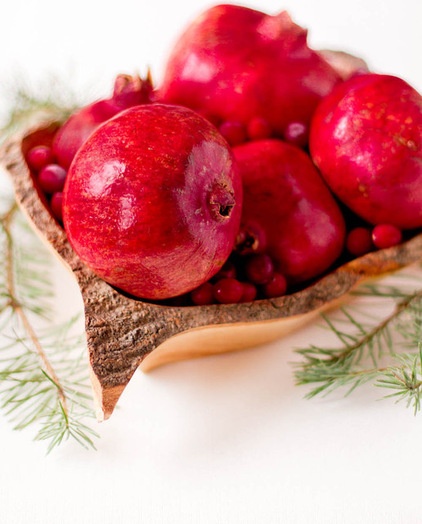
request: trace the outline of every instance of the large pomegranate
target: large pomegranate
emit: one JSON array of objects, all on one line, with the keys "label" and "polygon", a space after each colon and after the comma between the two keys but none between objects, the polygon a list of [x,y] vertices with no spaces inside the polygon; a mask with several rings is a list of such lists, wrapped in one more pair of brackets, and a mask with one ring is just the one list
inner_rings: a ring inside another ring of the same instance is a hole
[{"label": "large pomegranate", "polygon": [[163,81],[158,90],[158,96],[162,101],[188,106],[204,114],[213,121],[219,123],[227,121],[240,123],[246,127],[257,119],[264,120],[276,134],[284,136],[291,124],[304,126],[306,130],[314,110],[321,98],[328,94],[340,79],[339,75],[320,54],[310,49],[307,43],[307,31],[292,21],[288,13],[284,11],[274,16],[241,6],[231,5],[217,5],[207,10],[189,25],[176,43],[167,63]]},{"label": "large pomegranate", "polygon": [[337,87],[321,103],[317,109],[311,126],[310,149],[313,159],[333,192],[357,214],[372,224],[391,224],[403,230],[422,227],[422,96],[402,79],[394,76],[370,73],[353,77]]},{"label": "large pomegranate", "polygon": [[170,105],[153,104],[129,108],[98,127],[79,150],[69,170],[64,191],[63,206],[63,219],[68,238],[77,254],[98,276],[126,293],[146,299],[164,299],[182,294],[198,286],[213,276],[221,267],[231,252],[240,222],[242,195],[241,181],[228,145],[215,128],[206,120],[189,109]]},{"label": "large pomegranate", "polygon": [[[267,139],[242,144],[234,148],[234,155],[238,163],[244,186],[244,196],[241,231],[245,231],[249,239],[249,244],[258,252],[265,251],[270,255],[278,271],[286,277],[289,283],[300,283],[316,277],[328,269],[340,255],[344,245],[345,227],[343,216],[334,198],[307,154],[297,147],[276,139]],[[241,238],[243,248],[244,238]]]}]

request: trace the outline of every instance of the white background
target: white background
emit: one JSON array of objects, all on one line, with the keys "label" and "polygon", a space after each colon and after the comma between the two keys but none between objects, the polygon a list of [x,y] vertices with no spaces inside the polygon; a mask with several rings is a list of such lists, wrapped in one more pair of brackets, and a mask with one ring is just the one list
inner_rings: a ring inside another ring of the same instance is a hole
[{"label": "white background", "polygon": [[[138,373],[127,388],[113,417],[98,427],[101,438],[96,452],[89,452],[69,443],[46,457],[43,444],[31,442],[32,432],[15,433],[3,417],[0,421],[0,522],[10,524],[109,524],[113,523],[182,524],[355,524],[422,523],[422,415],[415,417],[404,406],[385,400],[377,401],[382,392],[369,385],[345,399],[340,394],[312,401],[304,400],[305,389],[294,385],[291,361],[297,359],[293,349],[325,336],[322,330],[313,325],[285,339],[253,350],[170,365],[146,375]],[[166,55],[181,27],[211,3],[199,0],[164,1],[120,0],[114,3],[84,0],[63,3],[57,0],[2,0],[0,39],[0,116],[8,111],[8,97],[2,93],[19,75],[35,86],[46,85],[55,74],[86,99],[108,93],[115,73],[145,71],[149,65],[158,81]],[[375,70],[400,75],[420,91],[422,87],[421,46],[422,5],[420,0],[363,0],[344,2],[336,0],[287,0],[282,3],[268,0],[246,4],[272,13],[286,8],[297,22],[310,30],[309,41],[314,47],[343,49],[363,56]],[[56,280],[58,320],[81,307],[78,290],[61,266],[53,265]]]}]

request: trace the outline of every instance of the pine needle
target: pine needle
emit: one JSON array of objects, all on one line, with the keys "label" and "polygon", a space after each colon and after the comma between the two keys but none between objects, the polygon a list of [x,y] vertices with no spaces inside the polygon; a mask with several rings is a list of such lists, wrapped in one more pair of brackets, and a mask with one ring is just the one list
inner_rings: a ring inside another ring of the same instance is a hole
[{"label": "pine needle", "polygon": [[0,218],[0,325],[1,330],[0,347],[0,409],[16,430],[22,430],[35,426],[35,440],[46,441],[48,453],[68,439],[75,441],[86,448],[95,448],[94,440],[99,436],[88,424],[94,417],[86,357],[85,336],[80,334],[75,335],[77,318],[71,318],[61,325],[55,325],[51,318],[51,306],[54,295],[49,275],[50,256],[26,224],[12,200]]},{"label": "pine needle", "polygon": [[391,398],[397,401],[405,401],[406,406],[412,407],[415,414],[421,410],[422,394],[422,289],[417,287],[415,292],[415,282],[406,290],[406,286],[394,287],[380,283],[363,286],[357,291],[356,295],[393,301],[394,309],[387,317],[379,318],[356,311],[350,306],[343,308],[337,314],[323,317],[325,324],[340,344],[332,348],[314,345],[296,350],[303,359],[295,364],[295,378],[298,385],[312,386],[305,397],[312,398],[321,394],[325,395],[339,389],[344,389],[346,396],[363,384],[369,382],[380,388],[393,391],[385,394],[383,398]]}]

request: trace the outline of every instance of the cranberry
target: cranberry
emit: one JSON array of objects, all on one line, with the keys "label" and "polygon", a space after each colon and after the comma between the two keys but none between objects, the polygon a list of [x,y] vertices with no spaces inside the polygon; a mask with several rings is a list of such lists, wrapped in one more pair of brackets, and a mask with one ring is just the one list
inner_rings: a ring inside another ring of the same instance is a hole
[{"label": "cranberry", "polygon": [[225,304],[233,303],[237,303],[241,301],[243,295],[244,287],[242,283],[236,279],[232,278],[223,278],[214,284],[213,292],[215,300],[220,303]]},{"label": "cranberry", "polygon": [[378,224],[373,228],[372,235],[372,239],[374,244],[378,249],[382,249],[391,247],[399,244],[402,240],[402,233],[400,229],[393,225],[389,224]]},{"label": "cranberry", "polygon": [[271,137],[272,133],[271,127],[269,123],[265,118],[255,117],[248,122],[247,129],[247,134],[250,140],[255,140],[267,138]]},{"label": "cranberry", "polygon": [[247,277],[249,281],[255,284],[264,284],[269,281],[272,277],[274,272],[274,266],[273,262],[271,258],[268,254],[257,254],[249,256],[246,262],[245,266],[245,270]]},{"label": "cranberry", "polygon": [[229,260],[225,262],[225,263],[215,276],[213,277],[215,281],[219,280],[223,278],[236,278],[237,274],[236,267],[234,263]]},{"label": "cranberry", "polygon": [[26,156],[26,160],[29,166],[33,169],[38,172],[39,171],[48,164],[54,163],[54,155],[51,148],[47,146],[43,145],[35,146],[29,150]]},{"label": "cranberry", "polygon": [[38,182],[41,189],[45,192],[49,194],[62,191],[63,189],[67,173],[67,172],[64,168],[57,164],[48,164],[41,170],[38,176]]},{"label": "cranberry", "polygon": [[275,272],[272,277],[267,283],[262,286],[263,295],[267,298],[272,298],[282,296],[286,293],[287,287],[287,283],[286,278],[281,273]]},{"label": "cranberry", "polygon": [[62,209],[63,193],[61,192],[55,192],[52,196],[50,203],[51,210],[54,217],[61,222],[62,220]]},{"label": "cranberry", "polygon": [[372,233],[368,228],[364,227],[356,227],[351,230],[348,234],[346,238],[346,248],[349,253],[354,256],[357,257],[361,256],[371,251],[374,246],[372,240]]},{"label": "cranberry", "polygon": [[289,143],[298,147],[303,148],[307,145],[308,139],[308,129],[306,125],[300,122],[291,122],[286,128],[284,132],[284,140]]},{"label": "cranberry", "polygon": [[225,121],[219,126],[219,130],[222,135],[227,141],[231,146],[237,145],[242,143],[246,141],[247,137],[245,127],[240,122],[230,121]]},{"label": "cranberry", "polygon": [[214,302],[213,290],[213,286],[210,282],[206,282],[201,285],[195,289],[190,292],[190,297],[194,305],[208,305]]},{"label": "cranberry", "polygon": [[255,285],[249,282],[244,282],[242,283],[243,287],[243,291],[242,296],[240,301],[243,302],[251,302],[255,300],[257,296],[257,289]]}]

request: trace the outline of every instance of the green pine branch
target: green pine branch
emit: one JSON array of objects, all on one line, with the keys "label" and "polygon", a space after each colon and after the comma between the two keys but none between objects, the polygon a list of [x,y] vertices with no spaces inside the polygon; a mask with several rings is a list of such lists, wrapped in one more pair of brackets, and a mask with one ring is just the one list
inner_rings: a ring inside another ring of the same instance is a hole
[{"label": "green pine branch", "polygon": [[311,398],[321,394],[325,395],[339,389],[344,389],[346,396],[364,383],[371,382],[377,387],[394,391],[384,394],[385,398],[392,398],[405,401],[407,406],[412,406],[415,414],[421,409],[422,386],[422,289],[406,289],[406,286],[390,286],[379,283],[360,287],[358,295],[386,300],[391,299],[394,304],[393,312],[383,318],[378,317],[354,308],[350,305],[343,308],[334,315],[323,316],[325,325],[338,341],[336,346],[311,345],[297,350],[303,359],[296,363],[295,376],[297,385],[312,386],[306,397]]},{"label": "green pine branch", "polygon": [[0,277],[0,409],[16,430],[21,430],[32,426],[36,427],[35,440],[46,440],[49,452],[65,440],[72,439],[87,448],[95,448],[94,441],[98,436],[88,423],[94,418],[86,357],[86,350],[83,335],[75,335],[75,319],[70,319],[62,325],[54,325],[51,319],[51,306],[54,295],[48,269],[50,256],[41,246],[38,240],[25,223],[15,203],[10,203],[0,218],[0,262],[2,266]]}]

